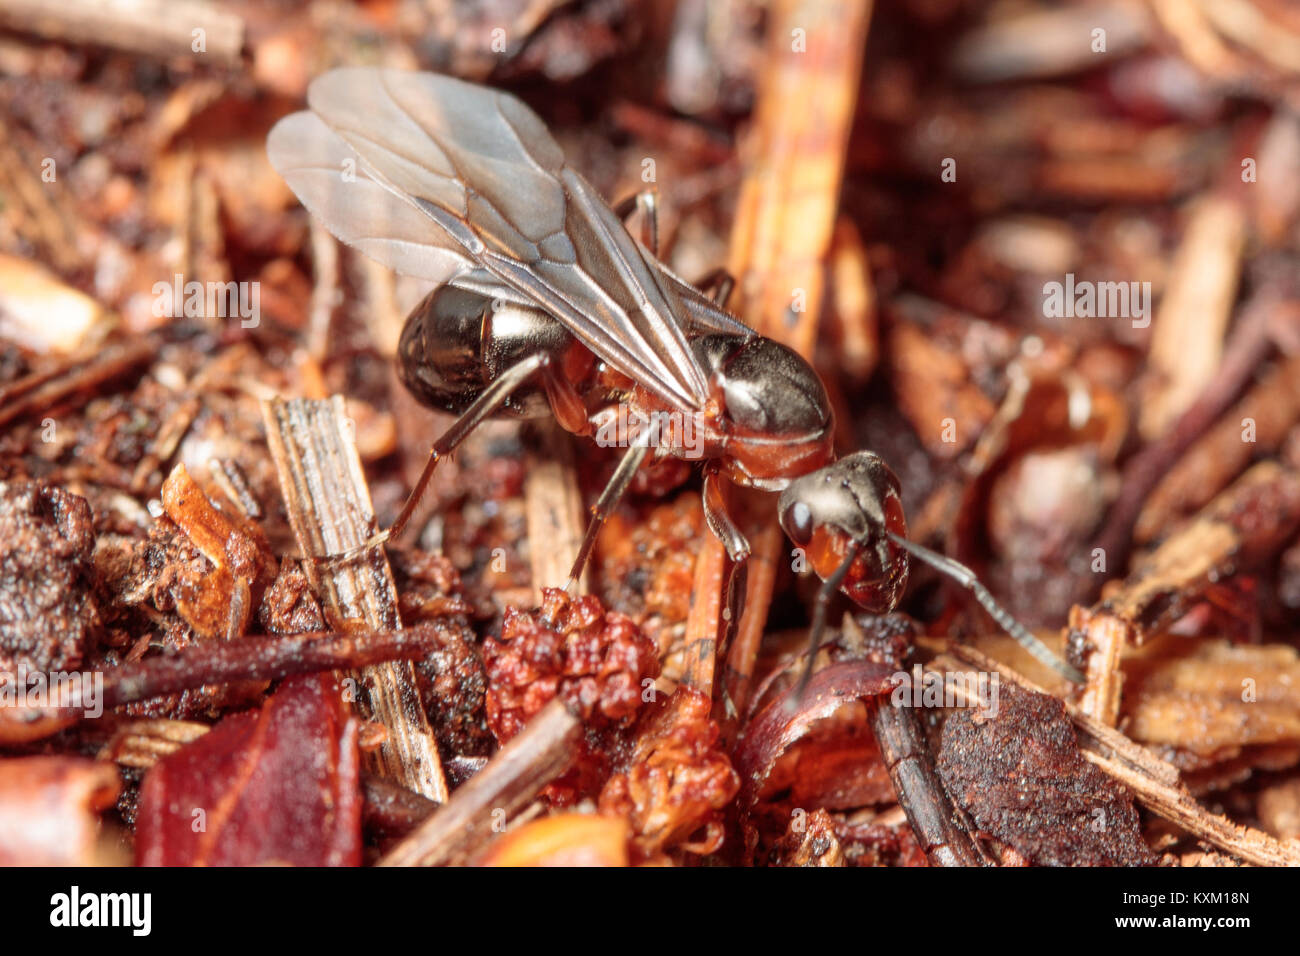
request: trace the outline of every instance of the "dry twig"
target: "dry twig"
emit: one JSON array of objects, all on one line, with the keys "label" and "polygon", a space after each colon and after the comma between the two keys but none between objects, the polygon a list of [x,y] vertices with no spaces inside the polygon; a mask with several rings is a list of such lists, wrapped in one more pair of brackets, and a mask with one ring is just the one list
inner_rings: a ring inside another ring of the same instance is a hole
[{"label": "dry twig", "polygon": [[1113,727],[1118,718],[1121,687],[1120,658],[1125,648],[1142,642],[1146,635],[1186,612],[1216,580],[1264,558],[1285,543],[1300,524],[1300,476],[1272,461],[1256,465],[1156,549],[1130,578],[1103,595],[1103,601],[1089,610],[1077,605],[1070,611],[1070,628],[1086,637],[1086,685],[1080,702],[1084,711]]},{"label": "dry twig", "polygon": [[382,866],[446,865],[465,862],[490,840],[498,825],[520,811],[553,779],[566,769],[575,755],[583,726],[557,698],[540,711],[515,738],[508,742],[483,769],[458,789],[452,799],[380,860]]},{"label": "dry twig", "polygon": [[54,5],[38,0],[0,0],[0,25],[58,41],[112,47],[130,52],[159,57],[192,56],[210,56],[224,65],[239,64],[244,40],[243,18],[208,0],[66,0]]}]

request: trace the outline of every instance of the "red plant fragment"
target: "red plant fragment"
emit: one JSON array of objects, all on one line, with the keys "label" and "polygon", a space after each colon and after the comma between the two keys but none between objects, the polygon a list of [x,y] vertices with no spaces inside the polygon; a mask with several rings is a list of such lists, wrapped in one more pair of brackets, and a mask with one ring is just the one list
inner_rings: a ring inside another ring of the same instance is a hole
[{"label": "red plant fragment", "polygon": [[579,755],[566,775],[548,785],[542,794],[555,806],[571,805],[583,796],[595,796],[611,771],[611,758],[645,702],[644,690],[660,672],[656,646],[630,618],[618,612],[607,612],[599,598],[589,595],[573,599],[563,589],[545,588],[542,607],[529,612],[507,607],[500,639],[487,638],[482,647],[488,682],[485,700],[488,727],[501,744],[512,738],[552,699],[559,696],[569,710],[583,720],[586,731]]},{"label": "red plant fragment", "polygon": [[288,678],[258,711],[241,712],[223,719],[212,731],[159,762],[146,776],[140,795],[136,834],[137,865],[171,866],[186,865],[245,866],[271,864],[353,866],[361,864],[361,797],[359,781],[358,721],[349,713],[336,680],[331,674],[314,674]]},{"label": "red plant fragment", "polygon": [[[897,669],[895,665],[872,661],[845,661],[829,665],[814,674],[802,699],[796,699],[793,686],[765,707],[750,723],[735,755],[735,763],[742,780],[740,805],[747,811],[761,798],[765,784],[783,755],[807,736],[815,725],[831,717],[845,704],[890,692],[895,685],[893,676]],[[877,769],[882,785],[886,782],[882,763]]]},{"label": "red plant fragment", "polygon": [[[488,725],[501,744],[515,736],[531,718],[557,695],[592,729],[628,724],[643,703],[644,682],[659,675],[657,649],[630,618],[618,612],[606,612],[599,598],[589,595],[572,600],[563,589],[545,588],[540,613],[507,608],[500,640],[489,638],[483,645],[489,683],[486,699]],[[555,623],[554,629],[544,626],[544,619]]]}]

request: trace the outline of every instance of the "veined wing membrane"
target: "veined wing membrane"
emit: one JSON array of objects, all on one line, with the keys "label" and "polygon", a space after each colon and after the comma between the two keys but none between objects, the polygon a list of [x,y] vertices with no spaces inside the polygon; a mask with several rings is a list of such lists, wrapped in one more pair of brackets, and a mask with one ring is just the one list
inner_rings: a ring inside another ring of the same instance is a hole
[{"label": "veined wing membrane", "polygon": [[[333,183],[335,189],[352,188],[360,182],[387,187],[403,205],[393,208],[419,211],[426,223],[426,244],[460,255],[484,272],[549,311],[597,355],[681,410],[699,409],[707,397],[706,377],[690,350],[679,316],[683,309],[674,286],[629,235],[617,217],[582,178],[564,165],[562,152],[534,113],[513,97],[446,77],[366,68],[348,68],[329,72],[313,82],[307,97],[314,114],[337,136],[341,150],[353,152],[367,176]],[[301,171],[326,164],[301,151],[272,150],[272,162],[313,212],[329,204],[299,192],[299,182],[311,178]],[[341,239],[372,227],[379,212],[363,212],[364,230],[345,220],[361,202],[337,200],[322,218]],[[353,242],[383,263],[417,275],[402,247]]]},{"label": "veined wing membrane", "polygon": [[397,271],[440,283],[450,282],[476,268],[476,263],[457,245],[431,227],[428,218],[413,202],[373,180],[357,167],[355,154],[316,114],[301,111],[279,121],[268,136],[268,154],[273,165],[309,211],[343,241]]},{"label": "veined wing membrane", "polygon": [[695,335],[714,333],[748,336],[756,334],[753,329],[732,315],[677,274],[660,264],[659,268],[675,290],[689,317],[688,334]]},{"label": "veined wing membrane", "polygon": [[307,209],[343,241],[398,272],[442,284],[449,284],[522,305],[536,305],[531,298],[509,287],[478,265],[450,235],[430,223],[427,213],[411,199],[370,177],[358,163],[356,153],[313,112],[299,112],[281,119],[269,134],[267,149],[271,161]]}]

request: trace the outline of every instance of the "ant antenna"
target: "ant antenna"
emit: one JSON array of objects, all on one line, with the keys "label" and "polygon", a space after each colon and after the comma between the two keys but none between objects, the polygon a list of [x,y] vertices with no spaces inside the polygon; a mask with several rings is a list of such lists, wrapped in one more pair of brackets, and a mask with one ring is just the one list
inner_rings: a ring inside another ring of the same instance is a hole
[{"label": "ant antenna", "polygon": [[887,537],[918,559],[946,575],[970,591],[978,602],[989,614],[997,624],[1039,661],[1075,683],[1083,683],[1085,679],[1083,674],[1056,654],[1025,628],[1011,613],[1004,609],[970,569],[951,558],[931,550],[892,532],[886,531]]},{"label": "ant antenna", "polygon": [[[1062,659],[1025,628],[1010,612],[1004,609],[970,569],[955,560],[886,530],[886,536],[914,557],[946,575],[971,592],[977,601],[1000,627],[1027,650],[1033,657],[1074,683],[1082,683],[1086,680],[1080,671]],[[795,694],[791,699],[792,703],[801,701],[811,679],[816,653],[821,644],[829,602],[838,590],[864,543],[855,541],[850,544],[846,557],[832,575],[825,580],[817,595],[811,627],[807,660]]]},{"label": "ant antenna", "polygon": [[810,637],[807,658],[795,696],[790,699],[792,703],[802,700],[812,676],[816,653],[820,646],[824,630],[828,606],[846,576],[863,545],[857,541],[850,541],[844,560],[829,577],[825,579],[816,597],[813,617],[810,629]]}]

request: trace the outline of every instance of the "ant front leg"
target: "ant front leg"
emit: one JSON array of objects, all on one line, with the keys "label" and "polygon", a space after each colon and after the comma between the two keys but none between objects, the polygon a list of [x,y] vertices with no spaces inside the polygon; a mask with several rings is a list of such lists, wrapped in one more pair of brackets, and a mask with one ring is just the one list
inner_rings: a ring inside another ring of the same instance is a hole
[{"label": "ant front leg", "polygon": [[728,578],[726,614],[728,623],[728,637],[738,622],[740,613],[743,608],[747,586],[747,564],[751,551],[748,541],[728,513],[717,467],[712,465],[705,470],[703,482],[703,505],[705,521],[712,533],[724,546],[732,565]]},{"label": "ant front leg", "polygon": [[849,572],[862,547],[861,543],[855,540],[849,543],[844,557],[841,563],[829,577],[825,579],[815,599],[813,618],[811,623],[807,659],[794,696],[789,700],[792,707],[803,698],[812,676],[815,660],[823,638],[829,606]]},{"label": "ant front leg", "polygon": [[[724,608],[725,630],[716,652],[718,667],[724,667],[732,640],[737,630],[746,599],[748,562],[751,550],[747,540],[727,511],[720,475],[716,463],[705,468],[702,495],[705,521],[712,533],[722,544],[731,562],[726,587],[726,603]],[[724,686],[723,697],[729,718],[737,716],[735,705]]]},{"label": "ant front leg", "polygon": [[658,212],[659,208],[657,194],[654,190],[646,189],[626,198],[614,207],[615,214],[625,221],[636,211],[640,211],[642,215],[641,243],[657,258],[659,251],[659,231]]}]

